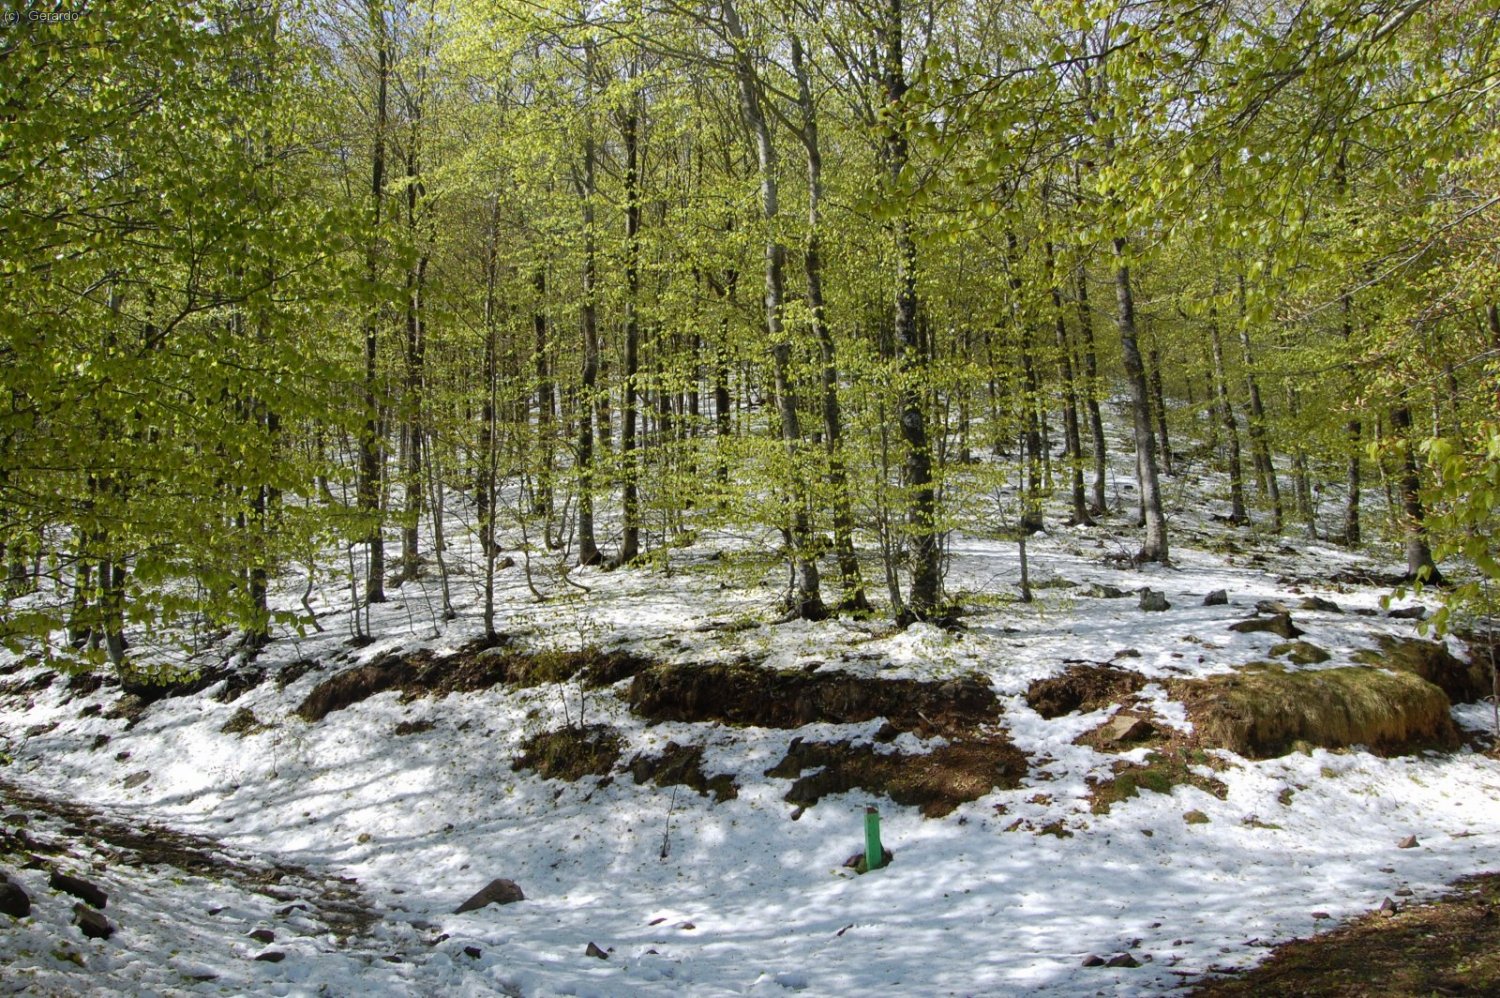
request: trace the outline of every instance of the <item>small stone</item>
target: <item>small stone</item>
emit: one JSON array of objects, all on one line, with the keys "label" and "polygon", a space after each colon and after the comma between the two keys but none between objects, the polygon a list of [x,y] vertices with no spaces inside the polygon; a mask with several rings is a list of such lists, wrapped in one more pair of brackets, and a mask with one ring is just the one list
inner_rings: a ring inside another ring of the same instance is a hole
[{"label": "small stone", "polygon": [[366,844],[371,841],[371,835],[367,832],[361,832],[356,839],[356,843],[360,845]]},{"label": "small stone", "polygon": [[142,770],[131,774],[124,778],[122,784],[125,789],[132,789],[141,786],[152,777],[149,771]]},{"label": "small stone", "polygon": [[799,820],[805,812],[805,807],[798,805],[790,814],[790,818],[793,822]]},{"label": "small stone", "polygon": [[1260,600],[1255,605],[1256,613],[1271,615],[1289,613],[1290,608],[1283,602],[1279,600]]},{"label": "small stone", "polygon": [[99,887],[84,880],[53,870],[48,884],[52,889],[62,891],[78,898],[99,909],[105,908],[107,904],[107,895]]},{"label": "small stone", "polygon": [[1417,837],[1414,835],[1409,835],[1397,842],[1397,848],[1404,849],[1416,848],[1419,844]]},{"label": "small stone", "polygon": [[283,951],[268,950],[259,954],[252,959],[258,962],[279,963],[286,959],[286,955]]},{"label": "small stone", "polygon": [[1114,659],[1137,659],[1142,657],[1139,650],[1132,648],[1127,648],[1115,652]]},{"label": "small stone", "polygon": [[1401,887],[1394,891],[1394,896],[1399,897],[1410,897],[1414,895],[1414,892],[1409,887]]},{"label": "small stone", "polygon": [[1114,955],[1106,962],[1106,966],[1112,968],[1136,968],[1140,966],[1140,962],[1131,954],[1122,952]]},{"label": "small stone", "polygon": [[1142,590],[1138,606],[1140,610],[1147,612],[1162,612],[1170,609],[1171,605],[1167,600],[1163,592],[1147,588]]},{"label": "small stone", "polygon": [[1097,967],[1105,965],[1105,959],[1095,954],[1090,954],[1085,956],[1080,964],[1085,967]]},{"label": "small stone", "polygon": [[0,875],[0,911],[16,919],[27,917],[30,913],[31,905],[29,896],[21,886],[7,877]]},{"label": "small stone", "polygon": [[1087,594],[1095,598],[1112,599],[1123,598],[1129,594],[1125,591],[1114,586],[1096,583],[1090,587]]},{"label": "small stone", "polygon": [[685,921],[678,924],[677,927],[682,930],[688,931],[696,929],[696,925],[691,921]]},{"label": "small stone", "polygon": [[1342,609],[1336,602],[1314,596],[1310,596],[1303,599],[1299,604],[1299,608],[1305,610],[1335,613],[1343,613]]},{"label": "small stone", "polygon": [[1099,740],[1105,743],[1137,742],[1150,738],[1158,732],[1149,720],[1136,714],[1121,711],[1097,729]]},{"label": "small stone", "polygon": [[98,939],[109,939],[115,931],[114,927],[104,915],[92,908],[80,902],[74,905],[74,916],[72,924],[78,926],[86,937]]},{"label": "small stone", "polygon": [[260,928],[249,932],[248,937],[264,944],[268,944],[275,941],[275,935],[272,930],[265,928]]},{"label": "small stone", "polygon": [[463,951],[465,955],[472,959],[476,960],[480,959],[482,955],[482,951],[479,947],[470,945],[471,946],[465,946]]},{"label": "small stone", "polygon": [[1311,913],[1311,917],[1315,920],[1327,920],[1332,917],[1329,912],[1321,911],[1315,911]]},{"label": "small stone", "polygon": [[608,954],[591,941],[587,944],[585,955],[603,960],[608,960]]},{"label": "small stone", "polygon": [[1228,600],[1227,591],[1223,589],[1219,589],[1209,592],[1203,599],[1203,606],[1219,606],[1228,604]]},{"label": "small stone", "polygon": [[1387,617],[1391,619],[1414,620],[1421,620],[1425,618],[1426,614],[1426,608],[1420,605],[1414,605],[1409,607],[1387,611]]},{"label": "small stone", "polygon": [[523,891],[513,880],[498,878],[492,881],[457,908],[454,913],[457,914],[477,910],[491,904],[504,905],[525,900]]},{"label": "small stone", "polygon": [[666,920],[665,916],[661,916],[652,920],[648,925],[654,926],[660,924]]},{"label": "small stone", "polygon": [[1391,898],[1387,896],[1383,901],[1378,910],[1378,914],[1382,917],[1392,917],[1397,913],[1398,907],[1395,901]]},{"label": "small stone", "polygon": [[1183,816],[1186,823],[1192,825],[1209,823],[1210,819],[1204,812],[1195,809],[1185,812]]},{"label": "small stone", "polygon": [[1229,630],[1240,633],[1266,632],[1275,634],[1289,641],[1305,633],[1293,623],[1288,613],[1278,613],[1269,617],[1253,617],[1230,625]]},{"label": "small stone", "polygon": [[895,740],[900,734],[899,730],[890,721],[884,721],[874,736],[874,740],[881,743],[888,743]]}]

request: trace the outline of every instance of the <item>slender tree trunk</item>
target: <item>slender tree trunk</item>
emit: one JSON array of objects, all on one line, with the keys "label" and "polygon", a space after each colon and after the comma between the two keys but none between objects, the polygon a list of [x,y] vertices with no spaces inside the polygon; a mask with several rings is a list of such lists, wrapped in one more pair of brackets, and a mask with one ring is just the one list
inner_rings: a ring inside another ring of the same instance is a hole
[{"label": "slender tree trunk", "polygon": [[[893,330],[902,378],[898,399],[900,430],[905,447],[904,478],[909,497],[907,513],[911,575],[905,619],[928,619],[937,611],[941,592],[936,493],[928,435],[925,390],[929,360],[918,327],[917,252],[909,215],[902,207],[892,224],[896,261],[896,292]],[[904,61],[902,0],[886,0],[880,33],[883,44],[881,78],[888,119],[880,153],[893,197],[899,195],[909,155],[908,143],[900,119],[907,90]]]},{"label": "slender tree trunk", "polygon": [[1155,416],[1163,472],[1170,476],[1174,474],[1173,459],[1168,428],[1167,410],[1164,397],[1161,361],[1158,347],[1154,344],[1155,337],[1153,333],[1153,344],[1149,353],[1151,369],[1150,380],[1153,409]]},{"label": "slender tree trunk", "polygon": [[789,611],[797,617],[816,620],[828,616],[820,594],[820,579],[803,476],[801,448],[802,439],[797,396],[791,373],[791,345],[783,326],[785,250],[775,229],[779,211],[776,154],[761,99],[760,85],[733,0],[722,3],[726,27],[735,45],[735,65],[743,112],[755,141],[760,183],[762,215],[767,228],[764,256],[765,293],[764,300],[766,330],[771,348],[774,383],[783,437],[790,457],[792,482],[791,522],[787,533],[795,580]]},{"label": "slender tree trunk", "polygon": [[1442,584],[1444,580],[1433,559],[1427,536],[1424,505],[1421,499],[1419,469],[1411,438],[1412,420],[1404,389],[1398,404],[1391,410],[1391,431],[1398,437],[1402,455],[1400,481],[1400,491],[1407,566],[1406,578],[1411,581],[1420,580],[1433,584]]},{"label": "slender tree trunk", "polygon": [[540,452],[537,469],[537,480],[534,492],[533,513],[544,518],[544,538],[549,537],[553,506],[553,453],[554,391],[549,362],[548,321],[545,307],[547,287],[545,263],[538,263],[533,274],[533,288],[536,298],[532,316],[534,343],[534,373],[536,380],[537,420],[537,435]]},{"label": "slender tree trunk", "polygon": [[[597,322],[597,295],[595,209],[597,158],[592,117],[589,113],[585,126],[582,172],[579,193],[583,203],[583,223],[584,233],[581,320],[582,344],[582,368],[576,408],[577,436],[575,460],[578,478],[578,561],[582,566],[597,565],[602,559],[595,540],[593,500],[594,452],[595,437],[593,423],[599,362],[599,344]],[[596,52],[591,42],[585,50],[585,75],[592,102]]]},{"label": "slender tree trunk", "polygon": [[[401,579],[405,581],[416,579],[420,571],[419,527],[423,511],[424,494],[422,464],[424,430],[423,399],[425,356],[425,284],[428,256],[424,247],[407,276],[406,325],[406,395],[404,410],[406,521],[403,531]],[[411,138],[406,160],[407,198],[407,230],[416,239],[418,199],[423,192],[418,148],[422,106],[418,102],[412,109]]]},{"label": "slender tree trunk", "polygon": [[1083,339],[1083,353],[1085,380],[1085,403],[1090,431],[1093,468],[1091,513],[1097,517],[1107,511],[1106,492],[1107,453],[1100,403],[1100,391],[1092,317],[1088,294],[1088,283],[1086,267],[1081,261],[1077,269],[1077,305],[1080,331]]},{"label": "slender tree trunk", "polygon": [[1088,510],[1084,482],[1080,427],[1076,384],[1073,363],[1073,353],[1065,322],[1061,290],[1057,283],[1054,249],[1050,241],[1045,246],[1047,272],[1051,291],[1060,376],[1064,394],[1064,435],[1069,477],[1069,487],[1072,513],[1069,521],[1074,525],[1094,525]]},{"label": "slender tree trunk", "polygon": [[868,613],[870,607],[852,539],[853,516],[844,462],[836,348],[828,323],[823,293],[823,272],[821,246],[822,161],[816,113],[800,37],[794,34],[791,39],[791,51],[802,121],[800,134],[806,153],[808,181],[808,232],[804,248],[804,267],[813,332],[818,343],[822,368],[822,409],[825,447],[828,461],[828,482],[831,495],[835,555],[840,575],[840,610]]},{"label": "slender tree trunk", "polygon": [[639,319],[641,199],[639,161],[639,97],[633,94],[621,119],[621,131],[625,155],[626,239],[625,272],[626,282],[624,364],[622,392],[622,422],[620,447],[622,484],[622,542],[614,564],[620,567],[634,561],[640,555],[640,521],[637,442],[638,406],[637,377],[639,369],[640,325]]},{"label": "slender tree trunk", "polygon": [[[382,450],[379,409],[376,391],[378,372],[378,306],[372,306],[365,323],[364,334],[365,355],[364,392],[365,423],[360,442],[359,508],[369,520],[368,559],[365,598],[368,603],[384,602],[384,547],[380,507]],[[372,293],[378,285],[379,252],[378,248],[384,190],[385,144],[388,111],[387,102],[389,63],[384,12],[377,0],[368,0],[368,19],[375,36],[377,51],[377,92],[371,187],[372,200],[370,241],[366,251],[366,277]]]},{"label": "slender tree trunk", "polygon": [[1251,441],[1253,462],[1260,491],[1269,501],[1272,509],[1272,530],[1278,534],[1283,530],[1284,522],[1280,491],[1275,469],[1272,459],[1264,409],[1256,375],[1246,307],[1246,289],[1244,275],[1238,275],[1238,301],[1240,325],[1240,335],[1249,403],[1249,433]]},{"label": "slender tree trunk", "polygon": [[[1245,502],[1240,439],[1228,390],[1217,307],[1217,303],[1210,305],[1209,328],[1213,365],[1214,390],[1218,402],[1213,408],[1223,423],[1223,428],[1228,447],[1231,501],[1230,521],[1237,525],[1249,523]],[[1219,290],[1219,281],[1215,279],[1214,298],[1216,302]]]},{"label": "slender tree trunk", "polygon": [[1125,260],[1126,239],[1116,236],[1113,244],[1116,261],[1115,280],[1118,313],[1117,318],[1122,348],[1123,364],[1130,389],[1137,461],[1138,485],[1146,534],[1144,543],[1138,555],[1139,560],[1166,563],[1169,559],[1168,541],[1158,478],[1156,444],[1151,424],[1149,387],[1138,343],[1133,294],[1128,266]]}]

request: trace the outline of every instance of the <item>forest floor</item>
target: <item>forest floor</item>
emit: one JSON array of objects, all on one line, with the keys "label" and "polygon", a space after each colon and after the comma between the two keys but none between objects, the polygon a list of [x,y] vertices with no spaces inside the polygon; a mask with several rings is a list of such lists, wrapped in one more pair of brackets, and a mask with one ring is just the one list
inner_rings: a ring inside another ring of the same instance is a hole
[{"label": "forest floor", "polygon": [[[151,692],[102,676],[65,676],[27,658],[0,657],[1,869],[31,897],[30,916],[0,920],[0,993],[494,995],[806,994],[1129,995],[1204,988],[1203,994],[1485,993],[1495,980],[1494,878],[1465,881],[1455,900],[1434,905],[1458,880],[1493,868],[1500,839],[1500,761],[1493,756],[1487,674],[1418,636],[1411,599],[1383,606],[1394,566],[1369,553],[1220,524],[1215,500],[1173,502],[1174,565],[1136,568],[1121,560],[1134,536],[1127,511],[1094,528],[1050,525],[1029,543],[1035,601],[1018,603],[1016,543],[972,532],[954,537],[946,586],[964,611],[958,626],[894,628],[882,619],[776,623],[783,575],[769,537],[705,533],[650,568],[573,573],[587,593],[536,568],[537,602],[519,565],[499,575],[498,644],[479,641],[479,558],[458,514],[447,558],[459,619],[441,622],[435,576],[404,585],[370,612],[371,642],[351,641],[348,582],[313,586],[322,633],[281,636],[250,663],[203,639],[198,680]],[[50,883],[53,869],[103,889],[112,938],[88,939],[73,924],[75,898]],[[865,806],[879,807],[890,866],[861,876],[844,861],[862,850]],[[455,914],[455,908],[496,877],[515,881],[526,900]],[[307,580],[289,575],[276,588],[281,605],[297,607]],[[1170,608],[1142,610],[1139,589],[1162,592]]]}]

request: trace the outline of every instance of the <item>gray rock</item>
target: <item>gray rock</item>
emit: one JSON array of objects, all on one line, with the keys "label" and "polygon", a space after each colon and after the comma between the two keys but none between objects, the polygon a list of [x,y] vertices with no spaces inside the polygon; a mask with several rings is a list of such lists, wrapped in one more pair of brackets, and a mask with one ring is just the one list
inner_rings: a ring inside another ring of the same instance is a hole
[{"label": "gray rock", "polygon": [[78,926],[86,937],[106,940],[110,938],[116,929],[103,914],[80,902],[74,905],[74,916],[72,924]]},{"label": "gray rock", "polygon": [[132,789],[140,786],[146,782],[151,778],[150,772],[142,770],[128,775],[122,782],[123,787],[127,789]]},{"label": "gray rock", "polygon": [[1416,848],[1419,844],[1417,837],[1414,835],[1409,835],[1401,839],[1397,844],[1397,848],[1405,849]]},{"label": "gray rock", "polygon": [[458,907],[454,913],[459,914],[480,909],[490,904],[505,905],[525,900],[524,892],[514,881],[502,878],[496,878]]},{"label": "gray rock", "polygon": [[603,960],[608,960],[608,953],[603,950],[591,941],[587,945],[585,955]]},{"label": "gray rock", "polygon": [[1289,640],[1302,636],[1304,632],[1293,623],[1289,613],[1277,613],[1268,617],[1256,617],[1237,622],[1229,627],[1231,631],[1243,633],[1268,632]]},{"label": "gray rock", "polygon": [[16,919],[27,917],[30,912],[31,905],[29,896],[21,886],[4,875],[0,875],[0,911]]},{"label": "gray rock", "polygon": [[1148,612],[1162,612],[1170,609],[1171,605],[1167,600],[1164,593],[1147,588],[1141,591],[1139,609]]},{"label": "gray rock", "polygon": [[1081,965],[1085,967],[1097,967],[1105,965],[1105,959],[1095,954],[1089,954],[1082,959]]},{"label": "gray rock", "polygon": [[1123,598],[1129,594],[1125,591],[1110,585],[1096,583],[1089,588],[1088,595],[1098,598],[1111,599]]},{"label": "gray rock", "polygon": [[1303,599],[1299,604],[1299,608],[1305,610],[1335,613],[1343,613],[1342,609],[1336,602],[1314,596],[1310,596]]},{"label": "gray rock", "polygon": [[267,950],[257,955],[254,960],[260,962],[279,963],[285,960],[286,956],[284,952],[272,950]]},{"label": "gray rock", "polygon": [[1391,619],[1416,620],[1421,620],[1425,618],[1426,614],[1426,608],[1420,605],[1415,605],[1410,607],[1387,611],[1387,617]]},{"label": "gray rock", "polygon": [[264,944],[268,944],[275,941],[275,934],[272,930],[265,928],[260,928],[249,932],[248,937]]},{"label": "gray rock", "polygon": [[107,904],[107,894],[95,885],[79,878],[53,870],[48,884],[52,889],[64,892],[76,897],[99,909],[105,908]]},{"label": "gray rock", "polygon": [[1290,609],[1285,603],[1279,600],[1261,600],[1256,603],[1255,608],[1257,613],[1262,614],[1280,614],[1289,613]]},{"label": "gray rock", "polygon": [[1140,962],[1129,953],[1122,952],[1114,955],[1105,963],[1106,967],[1115,968],[1135,968],[1140,966]]},{"label": "gray rock", "polygon": [[1126,712],[1119,712],[1097,729],[1101,743],[1137,742],[1151,737],[1158,732],[1150,721],[1139,715]]},{"label": "gray rock", "polygon": [[1218,589],[1212,591],[1205,596],[1203,602],[1203,606],[1219,606],[1228,604],[1228,599],[1226,590],[1222,589]]}]

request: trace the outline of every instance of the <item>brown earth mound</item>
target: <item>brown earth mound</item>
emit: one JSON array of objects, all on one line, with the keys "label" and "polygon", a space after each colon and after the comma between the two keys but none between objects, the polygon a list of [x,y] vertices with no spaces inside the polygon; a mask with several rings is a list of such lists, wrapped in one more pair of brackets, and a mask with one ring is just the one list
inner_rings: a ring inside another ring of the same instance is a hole
[{"label": "brown earth mound", "polygon": [[522,743],[522,754],[513,761],[512,768],[518,770],[533,770],[543,777],[574,782],[587,775],[606,775],[613,769],[621,755],[621,742],[614,729],[603,724],[584,727],[571,726],[532,735]]},{"label": "brown earth mound", "polygon": [[1466,662],[1453,655],[1440,643],[1420,639],[1402,638],[1382,634],[1377,636],[1378,649],[1361,649],[1354,654],[1355,660],[1370,665],[1414,674],[1442,689],[1453,703],[1471,703],[1492,693],[1492,679],[1488,665]]},{"label": "brown earth mound", "polygon": [[[918,806],[926,817],[945,816],[960,804],[980,798],[995,788],[1015,788],[1027,771],[1026,757],[1002,737],[957,741],[927,754],[880,753],[872,746],[794,740],[785,758],[765,775],[796,780],[784,798],[790,803],[811,807],[824,796],[858,789],[886,795],[897,804]],[[809,768],[818,770],[806,776],[800,775]]]},{"label": "brown earth mound", "polygon": [[660,754],[649,757],[643,753],[634,757],[628,765],[636,784],[642,784],[650,780],[658,787],[673,786],[686,786],[702,795],[712,794],[719,803],[738,797],[739,788],[730,774],[722,774],[709,778],[702,769],[703,746],[681,746],[675,742],[669,742]]},{"label": "brown earth mound", "polygon": [[1450,714],[1448,697],[1436,686],[1415,675],[1360,666],[1317,670],[1289,671],[1275,664],[1257,663],[1232,674],[1169,683],[1172,698],[1184,702],[1200,746],[1228,749],[1250,758],[1271,758],[1301,747],[1339,748],[1360,745],[1382,753],[1399,754],[1429,748],[1453,748],[1459,738]]},{"label": "brown earth mound", "polygon": [[631,709],[652,721],[720,722],[737,725],[792,728],[815,722],[855,723],[885,716],[897,730],[918,732],[924,736],[964,734],[998,719],[998,700],[987,682],[973,676],[938,682],[862,677],[847,672],[809,673],[801,671],[775,671],[754,666],[723,664],[658,665],[637,674],[628,692]]},{"label": "brown earth mound", "polygon": [[482,691],[501,684],[523,687],[563,681],[579,676],[586,687],[605,686],[636,673],[648,663],[624,653],[588,648],[578,651],[554,651],[528,652],[513,647],[479,641],[450,656],[437,657],[426,651],[387,654],[365,665],[339,673],[315,687],[297,708],[297,715],[311,722],[382,692],[400,689],[405,699]]},{"label": "brown earth mound", "polygon": [[1075,664],[1061,675],[1034,681],[1027,690],[1025,701],[1045,719],[1051,719],[1077,711],[1089,712],[1111,704],[1120,703],[1146,685],[1147,679],[1141,674],[1103,664]]}]

